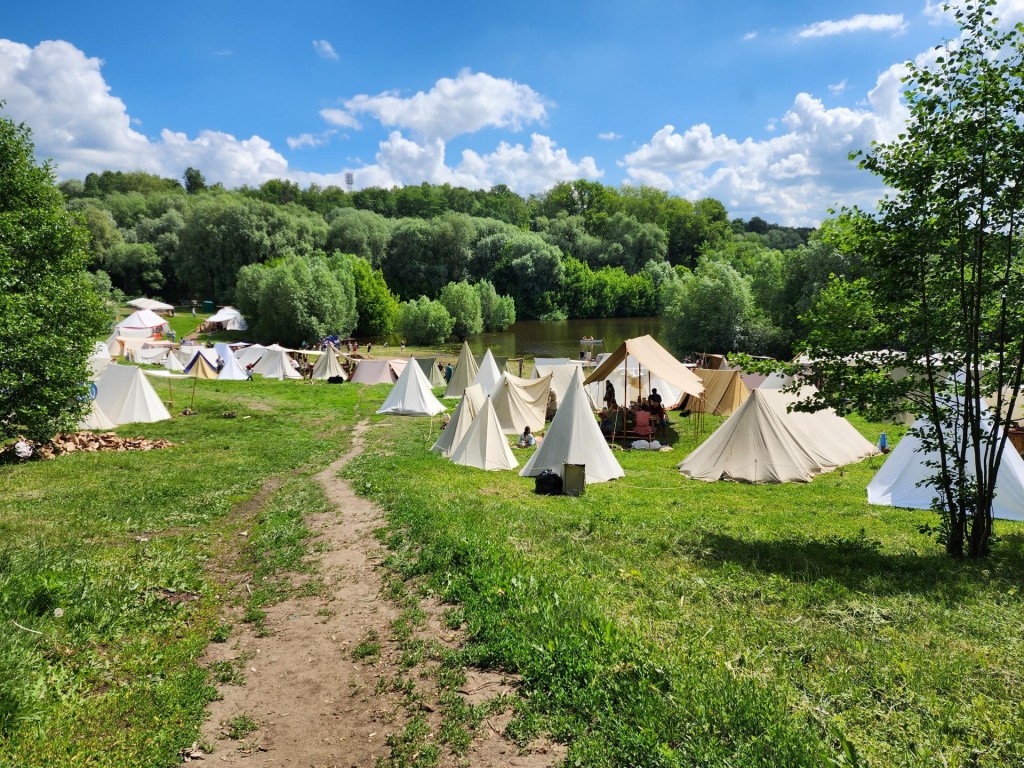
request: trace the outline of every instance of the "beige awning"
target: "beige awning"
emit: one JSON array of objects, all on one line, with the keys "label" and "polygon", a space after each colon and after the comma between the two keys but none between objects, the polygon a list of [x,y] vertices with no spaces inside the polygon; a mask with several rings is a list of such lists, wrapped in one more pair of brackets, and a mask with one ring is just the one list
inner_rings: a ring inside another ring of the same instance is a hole
[{"label": "beige awning", "polygon": [[688,395],[700,396],[704,391],[704,386],[699,377],[675,358],[649,335],[626,340],[613,352],[587,377],[585,384],[604,380],[629,356],[638,362],[652,374],[677,388]]}]

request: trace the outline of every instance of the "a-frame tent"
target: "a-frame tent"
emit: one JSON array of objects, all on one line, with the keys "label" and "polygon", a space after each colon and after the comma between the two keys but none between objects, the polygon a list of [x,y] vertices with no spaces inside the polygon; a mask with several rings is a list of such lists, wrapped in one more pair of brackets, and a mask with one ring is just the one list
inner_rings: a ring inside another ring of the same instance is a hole
[{"label": "a-frame tent", "polygon": [[556,413],[543,439],[519,474],[524,477],[535,476],[548,469],[562,476],[565,464],[585,465],[585,483],[597,483],[624,477],[624,472],[609,447],[592,412],[590,402],[582,383],[583,378],[582,371],[578,370],[574,375],[563,402]]},{"label": "a-frame tent", "polygon": [[526,425],[535,433],[543,430],[546,420],[546,411],[551,381],[550,375],[537,379],[527,379],[514,376],[506,372],[502,374],[490,393],[492,403],[502,429],[506,434],[521,433]]},{"label": "a-frame tent", "polygon": [[678,465],[680,472],[692,479],[711,481],[726,479],[754,483],[808,482],[820,474],[871,455],[875,449],[850,424],[830,410],[809,413],[791,412],[786,410],[796,397],[774,390],[759,389],[752,392],[746,402],[714,433]]},{"label": "a-frame tent", "polygon": [[489,348],[485,354],[476,376],[472,383],[480,385],[486,394],[490,395],[501,375]]},{"label": "a-frame tent", "polygon": [[250,365],[257,364],[266,353],[267,347],[259,344],[255,344],[244,348],[235,353],[235,357],[242,368],[244,369]]},{"label": "a-frame tent", "polygon": [[419,366],[414,361],[407,364],[382,405],[378,410],[377,414],[433,416],[447,409],[433,394],[430,385]]},{"label": "a-frame tent", "polygon": [[490,398],[487,396],[479,412],[473,420],[468,431],[459,444],[452,452],[449,458],[454,463],[486,470],[511,470],[517,467],[518,463],[500,426]]},{"label": "a-frame tent", "polygon": [[287,379],[301,379],[301,376],[292,364],[292,359],[284,348],[279,347],[275,348],[276,344],[264,349],[262,357],[252,370],[253,374],[258,374],[266,378],[282,380]]},{"label": "a-frame tent", "polygon": [[108,418],[94,399],[91,403],[89,412],[77,423],[77,430],[103,431],[112,429],[117,426],[114,422]]},{"label": "a-frame tent", "polygon": [[199,379],[218,379],[218,373],[215,367],[210,363],[205,354],[197,351],[183,371],[188,376]]},{"label": "a-frame tent", "polygon": [[477,385],[470,385],[464,390],[463,395],[453,412],[452,417],[431,449],[432,452],[439,453],[445,457],[449,457],[453,449],[459,445],[483,405],[485,397],[482,389]]},{"label": "a-frame tent", "polygon": [[701,380],[706,388],[701,398],[686,394],[680,404],[680,408],[691,412],[711,414],[727,417],[736,411],[749,396],[750,391],[744,382],[740,370],[710,369],[697,368],[693,371]]},{"label": "a-frame tent", "polygon": [[230,354],[225,357],[221,356],[224,364],[218,375],[218,379],[222,381],[239,381],[248,380],[249,377],[238,361],[233,355]]},{"label": "a-frame tent", "polygon": [[436,357],[421,357],[412,359],[418,364],[432,388],[447,386],[443,375],[437,367]]},{"label": "a-frame tent", "polygon": [[329,347],[324,353],[319,356],[313,368],[311,378],[318,380],[326,380],[330,378],[339,377],[343,380],[347,380],[348,378],[338,359],[337,354],[333,347]]},{"label": "a-frame tent", "polygon": [[[622,388],[627,394],[632,383],[628,381],[630,370],[624,366],[628,358],[632,358],[640,367],[635,384],[641,394],[649,394],[649,388],[645,388],[647,382],[654,378],[660,379],[678,390],[682,394],[697,396],[703,395],[704,385],[694,373],[675,358],[649,335],[626,340],[615,350],[605,357],[593,372],[584,381],[585,385],[606,380],[619,369],[619,380],[614,386]],[[666,407],[676,404],[665,402]],[[623,398],[623,406],[628,398]]]},{"label": "a-frame tent", "polygon": [[451,378],[446,389],[443,398],[460,398],[465,388],[473,384],[479,370],[478,366],[467,342],[465,340]]},{"label": "a-frame tent", "polygon": [[136,422],[147,423],[171,419],[170,414],[143,373],[142,369],[134,366],[110,365],[95,382],[97,391],[95,401],[97,405],[111,422],[117,425]]},{"label": "a-frame tent", "polygon": [[371,385],[385,383],[395,383],[400,375],[396,371],[396,367],[391,360],[367,359],[360,359],[350,379],[352,383]]}]

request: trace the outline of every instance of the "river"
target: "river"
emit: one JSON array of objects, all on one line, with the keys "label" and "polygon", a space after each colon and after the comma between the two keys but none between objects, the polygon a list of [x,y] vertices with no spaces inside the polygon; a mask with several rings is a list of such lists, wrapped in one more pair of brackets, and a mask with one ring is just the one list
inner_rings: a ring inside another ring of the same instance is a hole
[{"label": "river", "polygon": [[584,335],[603,340],[603,344],[592,346],[594,356],[603,351],[612,351],[626,339],[650,334],[657,340],[662,329],[660,317],[645,317],[639,318],[575,319],[563,321],[521,321],[514,324],[508,331],[482,334],[469,337],[468,342],[474,354],[483,354],[489,347],[494,355],[514,358],[563,357],[578,359],[581,347],[579,341]]}]

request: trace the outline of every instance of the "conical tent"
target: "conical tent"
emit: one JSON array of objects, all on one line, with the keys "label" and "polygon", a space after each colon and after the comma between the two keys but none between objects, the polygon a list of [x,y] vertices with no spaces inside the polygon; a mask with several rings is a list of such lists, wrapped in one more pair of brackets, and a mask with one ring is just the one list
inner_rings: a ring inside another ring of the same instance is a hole
[{"label": "conical tent", "polygon": [[436,357],[423,357],[421,358],[413,358],[420,367],[431,387],[432,388],[447,386],[442,373],[437,369]]},{"label": "conical tent", "polygon": [[[939,493],[935,487],[918,484],[935,474],[935,468],[926,466],[925,461],[937,462],[940,458],[937,450],[930,452],[923,446],[921,439],[912,433],[908,433],[898,443],[867,487],[867,495],[869,504],[931,510],[931,501]],[[996,481],[995,495],[992,506],[992,513],[995,518],[1024,521],[1024,461],[1011,445],[1007,445],[1003,453]],[[925,420],[917,419],[911,429],[928,426]],[[982,425],[983,432],[990,433],[991,425],[987,418]],[[972,467],[973,461],[968,460],[968,468]]]},{"label": "conical tent", "polygon": [[328,348],[324,353],[319,356],[313,368],[311,378],[318,380],[326,380],[330,378],[339,377],[343,380],[347,380],[348,378],[340,364],[336,353],[332,348]]},{"label": "conical tent", "polygon": [[542,441],[519,474],[524,477],[535,476],[547,469],[562,475],[565,464],[585,464],[585,483],[597,483],[623,477],[624,473],[606,442],[592,411],[588,396],[584,390],[582,370],[578,370],[573,376],[563,402],[556,413]]},{"label": "conical tent", "polygon": [[[824,411],[816,414],[805,414],[786,411],[795,396],[759,389],[752,392],[750,397],[721,427],[679,464],[679,471],[690,478],[708,481],[727,479],[756,483],[808,482],[814,477],[844,464],[859,460],[873,453],[873,446],[846,422],[847,429],[836,424],[834,419],[842,419],[833,412]],[[803,416],[815,417],[813,422]]]},{"label": "conical tent", "polygon": [[490,394],[501,375],[489,348],[485,354],[473,383],[481,385],[486,394]]},{"label": "conical tent", "polygon": [[462,397],[457,405],[449,422],[431,449],[432,452],[440,453],[443,457],[449,457],[453,449],[459,445],[482,406],[485,396],[481,388],[477,385],[470,385],[465,389]]},{"label": "conical tent", "polygon": [[462,349],[459,356],[450,381],[443,396],[445,398],[457,398],[461,397],[465,388],[473,383],[478,373],[479,369],[467,342],[464,341]]},{"label": "conical tent", "polygon": [[194,378],[203,379],[215,379],[219,376],[216,368],[210,363],[206,356],[197,350],[192,359],[184,369],[184,373]]},{"label": "conical tent", "polygon": [[223,367],[219,373],[218,379],[222,381],[235,381],[248,380],[249,377],[234,355],[229,354],[225,357],[221,356],[224,361]]},{"label": "conical tent", "polygon": [[96,381],[97,394],[95,400],[98,406],[110,421],[118,425],[137,422],[152,422],[170,419],[169,413],[140,368],[134,366],[110,365]]},{"label": "conical tent", "polygon": [[268,347],[264,352],[263,356],[252,370],[255,374],[259,374],[266,378],[271,378],[280,380],[287,379],[301,379],[301,376],[292,364],[292,359],[284,349],[279,347],[275,349]]},{"label": "conical tent", "polygon": [[454,463],[486,470],[511,470],[517,467],[518,463],[498,422],[491,400],[488,396],[460,443],[451,453],[450,460]]},{"label": "conical tent", "polygon": [[377,414],[433,416],[447,409],[433,394],[430,386],[419,365],[412,361],[405,367]]},{"label": "conical tent", "polygon": [[543,430],[546,420],[546,409],[550,390],[551,376],[535,379],[527,379],[516,377],[506,372],[501,375],[491,392],[491,399],[501,427],[506,434],[521,433],[526,425],[535,432]]}]

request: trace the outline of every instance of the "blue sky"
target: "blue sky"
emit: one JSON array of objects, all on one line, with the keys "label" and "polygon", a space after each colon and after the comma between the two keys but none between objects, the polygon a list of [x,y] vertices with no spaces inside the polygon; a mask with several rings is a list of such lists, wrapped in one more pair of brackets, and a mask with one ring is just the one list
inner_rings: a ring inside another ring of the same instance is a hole
[{"label": "blue sky", "polygon": [[[179,178],[188,165],[201,169],[208,182],[257,185],[271,178],[345,186],[345,172],[353,173],[354,186],[444,183],[483,188],[502,183],[527,196],[564,179],[589,178],[608,184],[651,184],[692,200],[707,196],[721,200],[732,215],[790,224],[817,225],[834,205],[870,205],[881,193],[877,181],[846,159],[849,152],[895,136],[906,114],[899,100],[900,65],[957,33],[933,0],[714,3],[685,0],[485,3],[359,2],[214,2],[144,3],[134,2],[4,4],[0,11],[0,95],[6,116],[31,125],[40,158],[53,158],[60,178],[81,178],[93,170],[143,170]],[[1024,17],[1024,0],[1003,0],[1002,16],[1014,20]]]}]

